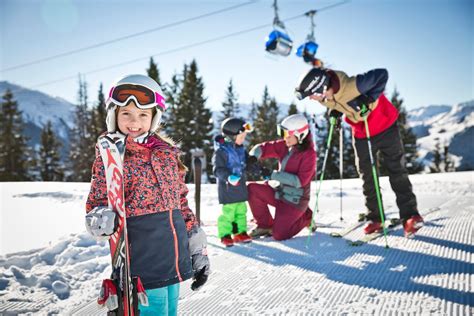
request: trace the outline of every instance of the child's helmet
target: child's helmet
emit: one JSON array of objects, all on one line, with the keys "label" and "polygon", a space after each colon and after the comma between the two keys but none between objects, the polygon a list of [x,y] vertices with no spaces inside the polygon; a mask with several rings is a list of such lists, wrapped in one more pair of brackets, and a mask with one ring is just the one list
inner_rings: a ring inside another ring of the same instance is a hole
[{"label": "child's helmet", "polygon": [[304,115],[300,114],[294,114],[285,118],[277,127],[278,131],[278,135],[284,138],[289,135],[294,135],[297,139],[300,144],[302,143],[305,138],[309,133],[309,125],[308,121]]},{"label": "child's helmet", "polygon": [[325,69],[319,68],[312,68],[306,73],[301,77],[295,89],[295,95],[297,99],[302,100],[307,97],[316,94],[323,94],[329,87],[330,82],[330,78],[328,74]]},{"label": "child's helmet", "polygon": [[225,136],[235,136],[241,133],[246,131],[248,132],[252,132],[253,130],[252,126],[250,124],[239,118],[230,117],[230,118],[225,119],[221,124],[221,133]]},{"label": "child's helmet", "polygon": [[158,129],[163,111],[166,109],[163,93],[161,88],[155,80],[145,75],[136,74],[126,76],[120,79],[111,87],[106,104],[107,114],[106,123],[108,132],[111,133],[115,132],[117,128],[116,123],[116,112],[117,106],[126,106],[131,100],[135,101],[136,106],[141,109],[155,108],[156,110],[152,120],[150,132],[154,132]]}]

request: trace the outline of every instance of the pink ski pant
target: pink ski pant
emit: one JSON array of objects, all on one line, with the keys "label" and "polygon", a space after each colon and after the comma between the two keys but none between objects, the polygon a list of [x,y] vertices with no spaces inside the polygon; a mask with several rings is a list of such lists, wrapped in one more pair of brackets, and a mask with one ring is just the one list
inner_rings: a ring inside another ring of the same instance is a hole
[{"label": "pink ski pant", "polygon": [[[249,196],[248,200],[253,216],[257,223],[258,227],[265,228],[272,228],[272,235],[275,240],[283,240],[291,238],[300,232],[304,228],[310,225],[312,215],[312,211],[308,208],[305,212],[289,204],[275,198],[275,191],[267,184],[252,183],[248,185],[248,190]],[[275,206],[275,218],[272,217],[268,205]]]}]

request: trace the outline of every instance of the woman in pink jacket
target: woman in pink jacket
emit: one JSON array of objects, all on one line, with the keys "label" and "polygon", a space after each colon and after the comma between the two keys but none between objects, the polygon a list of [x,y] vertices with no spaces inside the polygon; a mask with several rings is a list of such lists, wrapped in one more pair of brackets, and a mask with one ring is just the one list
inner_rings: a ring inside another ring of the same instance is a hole
[{"label": "woman in pink jacket", "polygon": [[[264,184],[252,183],[248,185],[249,197],[248,201],[255,220],[257,221],[257,227],[251,233],[252,237],[272,235],[275,240],[283,240],[288,239],[296,235],[305,227],[310,225],[312,217],[312,212],[308,205],[310,198],[310,185],[316,171],[316,153],[310,132],[307,119],[300,113],[286,117],[278,127],[278,134],[284,139],[257,144],[249,153],[259,159],[276,158],[279,162],[279,170],[272,172],[271,179]],[[275,218],[272,218],[268,205],[275,206]]]}]

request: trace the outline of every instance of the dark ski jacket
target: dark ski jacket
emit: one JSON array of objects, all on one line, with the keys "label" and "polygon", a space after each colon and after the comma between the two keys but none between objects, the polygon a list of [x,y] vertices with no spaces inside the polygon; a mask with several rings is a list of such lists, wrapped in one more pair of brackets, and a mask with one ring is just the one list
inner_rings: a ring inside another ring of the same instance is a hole
[{"label": "dark ski jacket", "polygon": [[[243,146],[239,146],[225,138],[224,136],[219,135],[215,137],[215,151],[212,159],[213,167],[213,172],[217,179],[218,187],[218,199],[220,204],[227,204],[240,202],[244,202],[248,200],[248,193],[246,183],[246,158],[247,154]],[[234,186],[228,183],[228,177],[233,174],[242,177],[238,186]]]},{"label": "dark ski jacket", "polygon": [[398,117],[398,111],[388,99],[383,94],[388,78],[388,73],[386,69],[375,69],[365,73],[350,77],[345,72],[329,70],[330,84],[334,91],[334,100],[321,101],[321,104],[331,109],[334,109],[346,115],[345,121],[352,126],[354,138],[366,138],[365,126],[360,111],[356,109],[361,107],[363,103],[367,105],[371,111],[368,116],[367,120],[369,127],[370,136],[374,136],[381,133],[394,124]]},{"label": "dark ski jacket", "polygon": [[[124,163],[124,188],[127,225],[130,250],[131,272],[132,276],[140,276],[145,289],[153,289],[177,283],[190,278],[193,274],[188,246],[188,240],[197,224],[195,217],[188,205],[186,195],[188,190],[184,182],[185,170],[180,170],[178,162],[179,150],[156,136],[151,136],[146,144],[135,143],[132,138],[127,139]],[[86,205],[87,212],[98,206],[108,206],[107,196],[105,170],[98,148],[92,170],[91,188]]]},{"label": "dark ski jacket", "polygon": [[293,206],[303,211],[307,210],[309,206],[311,181],[315,175],[316,171],[316,161],[317,157],[311,135],[306,136],[310,138],[310,145],[308,149],[304,151],[298,151],[295,146],[290,149],[287,147],[284,140],[270,141],[257,145],[259,149],[254,152],[259,159],[276,158],[279,162],[279,170],[272,173],[271,178],[280,182],[280,186],[275,189],[275,198]]}]

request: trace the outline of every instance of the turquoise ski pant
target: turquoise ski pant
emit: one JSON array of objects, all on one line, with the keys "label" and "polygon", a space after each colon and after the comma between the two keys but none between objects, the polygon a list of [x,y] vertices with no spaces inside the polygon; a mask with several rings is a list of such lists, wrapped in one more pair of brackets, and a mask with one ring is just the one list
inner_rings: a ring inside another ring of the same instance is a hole
[{"label": "turquoise ski pant", "polygon": [[238,233],[247,232],[247,219],[246,215],[247,211],[247,207],[246,202],[238,202],[236,203],[223,204],[222,210],[222,214],[218,218],[218,237],[221,238],[226,235],[232,235],[232,223],[235,222],[237,226]]},{"label": "turquoise ski pant", "polygon": [[156,289],[146,290],[149,302],[149,306],[144,306],[140,305],[140,316],[146,316],[150,315],[161,316],[176,316],[178,308],[179,290],[180,286],[178,282],[177,284],[175,284]]}]

